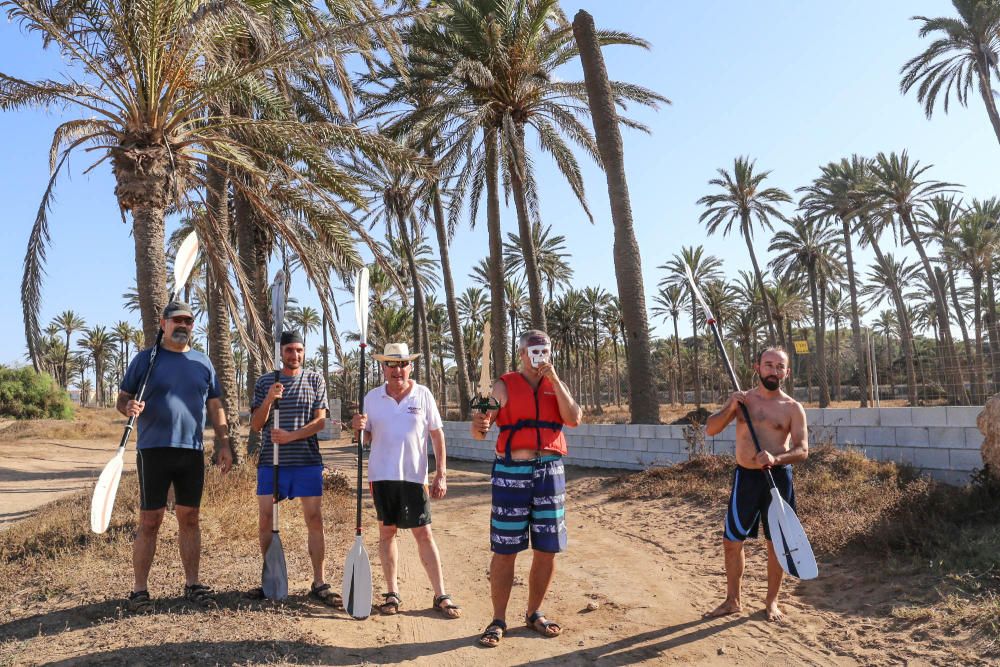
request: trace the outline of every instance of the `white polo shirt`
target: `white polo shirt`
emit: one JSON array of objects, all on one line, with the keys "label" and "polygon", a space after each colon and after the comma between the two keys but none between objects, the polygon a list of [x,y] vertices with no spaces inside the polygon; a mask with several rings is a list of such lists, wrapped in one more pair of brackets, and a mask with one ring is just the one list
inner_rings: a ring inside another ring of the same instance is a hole
[{"label": "white polo shirt", "polygon": [[381,481],[405,481],[426,485],[428,478],[428,441],[430,432],[442,429],[443,425],[435,399],[427,387],[414,382],[411,391],[398,403],[387,393],[385,384],[368,392],[365,398],[364,411],[368,417],[366,432],[371,433],[371,448],[368,465],[368,478],[370,482]]}]

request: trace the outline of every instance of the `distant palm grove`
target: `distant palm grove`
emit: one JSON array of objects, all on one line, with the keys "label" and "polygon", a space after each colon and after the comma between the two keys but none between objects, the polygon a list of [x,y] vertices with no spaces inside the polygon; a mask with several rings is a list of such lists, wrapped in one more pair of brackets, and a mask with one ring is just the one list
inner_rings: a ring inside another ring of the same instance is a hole
[{"label": "distant palm grove", "polygon": [[[976,199],[903,148],[870,155],[831,156],[787,191],[751,156],[738,156],[705,178],[699,223],[719,243],[744,243],[751,270],[727,274],[709,246],[637,248],[622,157],[620,132],[647,131],[625,109],[669,104],[663,95],[626,81],[607,80],[601,46],[648,47],[640,37],[595,27],[585,11],[570,22],[556,0],[326,0],[326,4],[99,0],[89,3],[0,0],[9,18],[59,51],[74,73],[31,82],[0,71],[0,111],[66,106],[79,114],[56,129],[50,152],[51,173],[29,237],[21,288],[28,360],[63,386],[79,388],[82,403],[112,404],[129,357],[153,341],[167,296],[170,260],[184,234],[197,231],[203,252],[183,295],[198,311],[196,346],[208,352],[218,372],[234,436],[256,377],[273,363],[267,288],[278,264],[294,276],[286,325],[304,333],[311,365],[327,374],[330,393],[348,403],[358,394],[357,334],[337,326],[364,254],[372,256],[370,346],[403,340],[423,354],[413,374],[464,418],[479,377],[483,325],[491,322],[493,378],[516,364],[516,337],[527,328],[545,328],[553,338],[557,370],[591,413],[622,405],[636,424],[659,421],[659,403],[700,405],[722,400],[730,389],[684,273],[689,268],[710,303],[742,383],[752,382],[752,359],[765,345],[783,345],[794,369],[785,390],[822,407],[839,400],[865,406],[891,397],[909,402],[981,403],[1000,384],[1000,323],[996,320],[996,259],[1000,253],[1000,198]],[[69,310],[43,323],[41,309],[50,208],[66,158],[77,150],[112,168],[115,196],[135,242],[136,284],[123,295],[125,309],[137,313],[141,327],[124,320],[98,325]],[[928,117],[952,103],[983,105],[1000,143],[1000,119],[993,90],[1000,46],[1000,1],[954,0],[954,16],[913,18],[928,47],[900,67],[900,89],[923,104]],[[605,169],[612,219],[594,222],[614,226],[616,289],[582,284],[570,261],[574,249],[541,218],[538,170],[555,168],[592,220],[579,160],[592,160]],[[458,225],[475,225],[487,250],[462,293],[455,289],[448,246]],[[559,68],[579,61],[585,80],[566,81]],[[656,284],[643,288],[642,259],[655,268]],[[308,289],[319,296],[319,309],[297,305]],[[502,219],[501,199],[514,203],[510,221]],[[856,261],[860,248],[875,254],[871,265]],[[650,317],[667,335],[650,337]]]}]

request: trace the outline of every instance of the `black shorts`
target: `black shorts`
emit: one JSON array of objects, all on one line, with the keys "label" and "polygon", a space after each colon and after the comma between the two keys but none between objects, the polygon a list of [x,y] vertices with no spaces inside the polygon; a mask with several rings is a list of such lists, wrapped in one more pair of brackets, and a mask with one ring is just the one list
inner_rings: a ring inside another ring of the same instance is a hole
[{"label": "black shorts", "polygon": [[142,510],[157,510],[166,507],[169,486],[173,483],[176,505],[199,508],[203,491],[205,466],[204,451],[171,447],[139,449],[136,458],[140,490],[140,506]]},{"label": "black shorts", "polygon": [[426,485],[403,481],[376,481],[370,483],[371,490],[378,520],[385,525],[406,529],[427,525],[431,523],[430,500]]},{"label": "black shorts", "polygon": [[[734,473],[731,493],[724,528],[724,537],[731,541],[743,541],[749,537],[758,537],[758,525],[763,521],[766,540],[772,540],[767,520],[767,513],[772,501],[771,490],[764,471],[737,466]],[[788,465],[780,465],[770,468],[773,478],[780,495],[791,508],[795,510],[795,496],[792,478],[792,467]]]}]

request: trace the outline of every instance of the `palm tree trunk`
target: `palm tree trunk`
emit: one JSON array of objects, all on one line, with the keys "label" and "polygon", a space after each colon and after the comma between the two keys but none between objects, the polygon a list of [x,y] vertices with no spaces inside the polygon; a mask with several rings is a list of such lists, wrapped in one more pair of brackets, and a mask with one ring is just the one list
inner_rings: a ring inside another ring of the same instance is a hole
[{"label": "palm tree trunk", "polygon": [[598,333],[596,316],[592,313],[593,356],[593,361],[594,365],[593,372],[593,390],[595,410],[596,414],[603,414],[600,380],[600,363],[598,343]]},{"label": "palm tree trunk", "polygon": [[[975,373],[974,349],[958,296],[955,279],[954,271],[949,269],[946,276],[940,267],[936,267],[935,271],[939,279],[939,284],[946,284],[950,295],[963,338],[965,358],[967,367],[970,373]],[[974,398],[977,404],[982,400],[978,396]]]},{"label": "palm tree trunk", "polygon": [[900,217],[914,246],[917,251],[931,287],[934,293],[937,319],[944,354],[942,359],[944,376],[951,378],[952,392],[952,398],[957,404],[965,405],[969,403],[969,398],[964,385],[964,380],[951,333],[945,298],[926,253],[923,243],[913,224],[910,214],[903,213]]},{"label": "palm tree trunk", "polygon": [[531,327],[543,331],[547,328],[537,256],[531,222],[529,218],[524,182],[526,171],[524,137],[524,126],[516,123],[514,143],[514,164],[510,172],[511,185],[518,221],[519,235],[524,264],[524,270],[528,287],[531,316]]},{"label": "palm tree trunk", "polygon": [[778,339],[776,332],[774,320],[769,300],[763,279],[753,246],[752,239],[750,233],[751,228],[749,214],[745,214],[743,217],[741,228],[749,253],[763,304],[769,333],[769,345],[775,345]]},{"label": "palm tree trunk", "polygon": [[[912,329],[902,292],[896,283],[889,285],[900,326],[906,376],[908,400],[910,406],[918,405],[917,386],[917,380],[914,366],[915,348]],[[871,227],[865,222],[865,231],[878,260],[883,266],[889,266],[883,254]]]},{"label": "palm tree trunk", "polygon": [[997,322],[995,287],[992,265],[988,264],[985,272],[987,279],[987,310],[985,318],[990,341],[990,365],[992,373],[991,393],[995,390],[996,384],[1000,378],[1000,329]]},{"label": "palm tree trunk", "polygon": [[581,9],[574,18],[573,31],[579,49],[598,148],[607,179],[612,217],[615,230],[613,251],[619,296],[630,350],[628,361],[631,423],[659,424],[659,404],[651,352],[639,248],[634,233],[627,181],[625,176],[623,151],[618,119],[600,46],[597,40],[592,16]]},{"label": "palm tree trunk", "polygon": [[152,346],[156,338],[162,313],[167,301],[166,282],[166,264],[164,252],[164,219],[165,209],[149,207],[133,210],[133,233],[135,249],[136,278],[145,347]]},{"label": "palm tree trunk", "polygon": [[674,341],[675,357],[678,376],[678,382],[680,389],[680,397],[679,404],[683,405],[686,399],[685,392],[683,371],[681,359],[678,325],[678,316],[672,315],[674,334]]},{"label": "palm tree trunk", "polygon": [[813,365],[813,375],[817,382],[819,390],[819,407],[824,408],[828,406],[830,401],[829,388],[826,378],[825,351],[824,333],[820,315],[820,308],[815,268],[809,267],[809,284],[813,315],[813,326],[816,351],[814,357],[815,361]]},{"label": "palm tree trunk", "polygon": [[854,267],[849,220],[841,219],[848,274],[848,285],[850,294],[851,312],[851,324],[852,342],[856,360],[855,365],[856,372],[859,379],[860,407],[868,407],[869,381],[867,374],[864,370],[866,366],[865,357],[867,349],[862,346],[862,342],[858,298],[857,281]]},{"label": "palm tree trunk", "polygon": [[841,367],[839,354],[840,350],[840,328],[839,319],[834,319],[835,336],[834,337],[834,348],[831,360],[833,365],[834,387],[834,400],[839,402],[842,398],[841,385]]},{"label": "palm tree trunk", "polygon": [[976,405],[985,403],[986,394],[985,365],[982,331],[982,314],[981,309],[982,293],[982,276],[974,272],[972,276],[974,296],[974,320],[976,355],[975,371],[976,379]]},{"label": "palm tree trunk", "polygon": [[[234,193],[234,219],[240,265],[250,291],[249,297],[268,337],[272,334],[271,311],[268,298],[267,281],[267,263],[260,261],[260,256],[264,254],[262,232],[258,230],[253,206],[238,186]],[[258,376],[264,372],[266,368],[259,360],[270,358],[270,350],[261,350],[256,354],[249,348],[246,355],[245,394],[251,401]],[[250,430],[247,441],[247,454],[256,453],[260,445],[260,433]],[[238,172],[234,178],[244,178]]]},{"label": "palm tree trunk", "polygon": [[985,104],[994,132],[1000,142],[1000,114],[995,103],[989,73],[991,69],[989,64],[984,57],[978,57],[977,62],[976,73],[979,80],[979,88]]},{"label": "palm tree trunk", "polygon": [[700,340],[697,334],[697,305],[693,291],[691,294],[691,306],[692,328],[694,332],[694,379],[695,399],[696,409],[700,408],[702,404],[702,390],[700,369],[699,362],[699,356]]},{"label": "palm tree trunk", "polygon": [[[457,309],[454,284],[450,260],[450,254],[447,229],[439,190],[436,183],[431,191],[435,229],[439,246],[440,265],[444,286],[446,303],[456,365],[456,376],[458,387],[458,397],[460,417],[462,421],[468,420],[471,399],[470,380],[464,360],[465,356],[464,341]],[[445,384],[444,379],[442,374],[442,383]]]},{"label": "palm tree trunk", "polygon": [[[486,168],[487,210],[487,220],[489,243],[490,310],[494,377],[498,378],[507,371],[506,344],[507,340],[504,283],[504,262],[502,254],[502,243],[500,213],[499,186],[498,179],[499,173],[498,133],[495,128],[489,128],[484,131],[486,144],[485,150]],[[512,358],[511,365],[516,365],[518,359]]]},{"label": "palm tree trunk", "polygon": [[620,367],[617,338],[617,334],[613,338],[613,347],[615,363],[614,376],[614,386],[616,406],[621,407],[620,384]]},{"label": "palm tree trunk", "polygon": [[[241,450],[239,402],[235,363],[233,356],[230,323],[230,315],[224,294],[224,286],[228,281],[228,262],[225,252],[220,250],[208,263],[211,282],[208,329],[210,358],[215,369],[221,392],[221,399],[227,419],[230,445],[235,459],[240,461],[245,453]],[[225,165],[210,155],[207,165],[207,182],[206,202],[216,244],[223,246],[229,243],[230,233],[230,224],[228,200],[228,182]]]}]

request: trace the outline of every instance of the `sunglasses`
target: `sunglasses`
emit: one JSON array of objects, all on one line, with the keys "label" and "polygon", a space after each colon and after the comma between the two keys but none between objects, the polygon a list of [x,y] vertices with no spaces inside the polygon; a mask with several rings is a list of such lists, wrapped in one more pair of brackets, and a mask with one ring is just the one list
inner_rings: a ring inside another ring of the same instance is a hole
[{"label": "sunglasses", "polygon": [[174,324],[183,325],[193,325],[195,319],[191,317],[181,316],[169,318]]},{"label": "sunglasses", "polygon": [[404,361],[388,361],[384,362],[387,368],[393,368],[391,369],[402,368],[407,368],[410,364],[410,360]]}]

